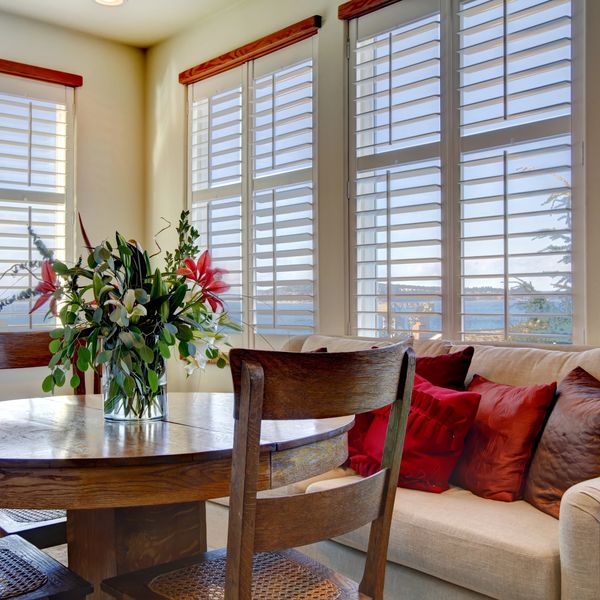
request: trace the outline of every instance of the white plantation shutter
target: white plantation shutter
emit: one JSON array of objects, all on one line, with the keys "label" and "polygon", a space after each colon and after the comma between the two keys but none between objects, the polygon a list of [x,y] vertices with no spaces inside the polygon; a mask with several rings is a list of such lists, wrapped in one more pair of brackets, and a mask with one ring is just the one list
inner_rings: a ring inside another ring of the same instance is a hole
[{"label": "white plantation shutter", "polygon": [[[29,274],[14,274],[9,269],[15,264],[42,260],[29,235],[28,226],[32,228],[61,261],[72,258],[70,250],[72,221],[72,118],[73,92],[72,88],[4,75],[0,75],[0,273],[8,272],[0,281],[0,300],[37,285],[40,269],[35,269]],[[45,308],[29,316],[35,298],[14,303],[0,311],[0,329],[26,329],[55,326],[54,318],[44,321]]]},{"label": "white plantation shutter", "polygon": [[229,271],[225,278],[233,287],[224,297],[232,317],[242,323],[250,335],[288,334],[314,330],[315,318],[313,137],[314,131],[313,40],[306,40],[232,70],[189,86],[190,192],[194,225],[200,230],[202,243],[209,249],[216,265]]},{"label": "white plantation shutter", "polygon": [[230,290],[222,296],[232,319],[239,323],[243,322],[242,299],[242,137],[242,69],[240,68],[190,86],[189,96],[190,158],[192,223],[200,231],[200,244],[210,252],[214,265],[228,271],[225,279],[231,286]]},{"label": "white plantation shutter", "polygon": [[522,342],[563,343],[573,342],[572,153],[572,13],[576,0],[406,0],[351,21],[351,132],[350,165],[355,251],[355,310],[353,332],[365,335],[390,335],[405,331],[422,338],[441,336]]},{"label": "white plantation shutter", "polygon": [[355,45],[352,55],[354,82],[351,92],[354,111],[354,146],[351,150],[351,162],[354,215],[355,269],[355,317],[353,333],[368,336],[383,336],[410,333],[419,338],[437,337],[442,331],[442,298],[441,125],[440,121],[441,103],[440,17],[439,2],[406,0],[402,3],[405,11],[385,9],[352,22]]},{"label": "white plantation shutter", "polygon": [[253,198],[251,227],[252,257],[252,322],[254,330],[260,334],[290,334],[314,331],[315,321],[314,226],[313,143],[314,129],[312,40],[308,40],[253,62],[252,127],[252,178]]},{"label": "white plantation shutter", "polygon": [[508,340],[518,342],[567,343],[572,342],[572,318],[571,117],[571,0],[470,0],[459,2],[459,33],[460,119],[461,129],[460,188],[462,309],[461,332],[463,339]]}]

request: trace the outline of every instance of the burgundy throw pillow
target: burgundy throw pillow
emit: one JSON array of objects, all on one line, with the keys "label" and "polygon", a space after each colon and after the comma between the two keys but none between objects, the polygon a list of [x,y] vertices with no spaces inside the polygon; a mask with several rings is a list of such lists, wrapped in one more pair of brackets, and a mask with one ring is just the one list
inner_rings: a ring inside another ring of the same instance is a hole
[{"label": "burgundy throw pillow", "polygon": [[[433,385],[421,376],[416,375],[408,421],[398,485],[403,487],[439,493],[449,489],[448,480],[461,454],[464,440],[475,418],[480,398],[478,393],[451,390],[438,387]],[[372,421],[362,439],[363,453],[351,455],[350,466],[361,475],[368,476],[380,469],[381,462],[389,418],[390,406],[372,413]]]},{"label": "burgundy throw pillow", "polygon": [[465,381],[470,366],[474,351],[474,347],[468,347],[463,350],[458,352],[442,355],[417,357],[416,362],[416,373],[424,378],[435,386],[457,390],[465,390]]},{"label": "burgundy throw pillow", "polygon": [[469,385],[468,390],[481,394],[481,399],[474,424],[465,442],[465,446],[453,479],[457,484],[479,496],[490,499],[505,501],[512,501],[522,498],[526,472],[534,450],[535,444],[555,395],[556,384],[526,386],[518,387],[495,383],[476,374]]},{"label": "burgundy throw pillow", "polygon": [[600,476],[600,381],[579,366],[572,371],[563,379],[558,388],[558,397],[544,430],[530,468],[525,491],[525,500],[544,512],[558,518],[561,498],[566,490],[577,483]]}]

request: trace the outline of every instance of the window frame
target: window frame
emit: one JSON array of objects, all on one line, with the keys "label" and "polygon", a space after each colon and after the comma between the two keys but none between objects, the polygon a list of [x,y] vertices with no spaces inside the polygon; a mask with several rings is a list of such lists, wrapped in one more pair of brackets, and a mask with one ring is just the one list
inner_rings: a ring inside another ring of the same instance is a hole
[{"label": "window frame", "polygon": [[[279,33],[297,30],[303,24],[304,31],[293,35],[287,44],[280,39],[275,46],[271,46],[268,52],[255,51],[268,36],[223,56],[235,56],[245,48],[253,48],[246,55],[243,61],[237,61],[228,68],[215,70],[215,65],[220,59],[214,59],[180,74],[180,82],[187,84],[186,103],[186,169],[185,182],[187,207],[192,212],[194,208],[194,194],[205,196],[209,203],[211,199],[230,195],[234,189],[239,190],[241,201],[242,242],[241,246],[242,332],[231,336],[233,342],[252,347],[271,347],[289,338],[289,333],[262,333],[256,331],[257,327],[254,323],[253,292],[255,285],[253,259],[253,223],[252,218],[256,192],[269,188],[266,184],[271,180],[276,181],[275,185],[292,184],[300,172],[309,172],[311,176],[312,193],[313,295],[313,330],[299,329],[298,334],[309,334],[319,331],[318,216],[317,164],[318,98],[317,76],[318,68],[318,29],[320,25],[320,17],[312,17],[272,35],[277,37]],[[312,62],[312,163],[310,167],[283,173],[255,177],[253,173],[253,120],[254,116],[253,107],[255,64],[263,58],[274,61],[282,70],[295,63],[285,60],[286,52],[290,54],[301,44],[310,44],[310,58]],[[242,122],[241,181],[194,193],[192,181],[192,107],[194,98],[193,85],[231,70],[241,73],[239,79],[242,91]],[[209,75],[191,80],[191,73],[207,65]],[[283,60],[276,60],[280,50]],[[273,315],[277,312],[273,306]]]},{"label": "window frame", "polygon": [[[66,142],[65,155],[65,180],[64,193],[47,192],[13,188],[2,188],[0,191],[9,201],[11,196],[18,202],[26,203],[28,199],[42,203],[52,203],[52,197],[56,195],[64,198],[65,228],[65,260],[73,263],[76,253],[76,202],[75,179],[76,109],[76,88],[83,86],[83,78],[79,75],[12,61],[0,59],[0,90],[18,97],[50,102],[56,101],[55,97],[64,93]],[[4,331],[31,331],[48,329],[54,325],[46,320],[43,325],[34,326],[33,317],[30,313],[25,326],[0,327]],[[1,82],[4,77],[12,78],[14,86],[3,87]],[[36,89],[41,90],[45,86],[54,91],[44,98],[43,93],[37,93]],[[36,259],[32,254],[32,244],[29,236],[29,260]],[[35,287],[35,281],[29,276],[28,286]],[[28,300],[30,308],[36,298]],[[24,89],[22,94],[15,90]]]},{"label": "window frame", "polygon": [[[462,340],[461,314],[462,310],[461,277],[460,166],[461,162],[461,144],[459,119],[450,117],[457,114],[460,106],[458,43],[458,16],[459,0],[439,0],[440,13],[441,99],[441,138],[440,142],[442,171],[442,339]],[[572,0],[571,85],[571,104],[570,127],[572,150],[571,154],[572,268],[572,344],[586,344],[585,309],[585,182],[583,169],[585,118],[584,108],[585,48],[584,30],[585,18],[585,0]],[[358,162],[356,150],[356,44],[358,40],[358,21],[361,16],[372,13],[383,19],[390,6],[397,5],[400,1],[373,0],[367,10],[352,10],[352,2],[348,2],[343,16],[340,6],[340,18],[347,20],[347,102],[348,178],[347,182],[348,212],[348,252],[349,260],[348,295],[350,302],[350,312],[346,334],[355,336],[358,329],[357,294],[358,274],[357,270],[356,211]],[[501,131],[490,133],[492,138],[497,132],[499,141],[504,136]],[[406,20],[398,19],[398,26]],[[543,127],[545,121],[537,122]]]}]

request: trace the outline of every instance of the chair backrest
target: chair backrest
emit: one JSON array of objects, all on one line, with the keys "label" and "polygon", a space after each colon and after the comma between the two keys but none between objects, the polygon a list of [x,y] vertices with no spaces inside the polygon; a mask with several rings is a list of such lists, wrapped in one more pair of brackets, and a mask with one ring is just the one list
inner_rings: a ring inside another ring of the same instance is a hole
[{"label": "chair backrest", "polygon": [[[389,533],[414,376],[415,358],[413,350],[400,343],[381,348],[355,352],[329,353],[276,352],[238,349],[231,350],[230,357],[235,393],[235,422],[227,553],[226,597],[230,600],[251,600],[252,553],[296,547],[337,536],[369,523],[371,527],[367,558],[360,591],[372,599],[382,598]],[[392,404],[381,469],[371,476],[351,484],[325,491],[295,496],[256,498],[261,424],[261,419],[306,419],[342,416],[370,411]]]},{"label": "chair backrest", "polygon": [[[25,332],[0,332],[0,370],[4,370],[47,366],[52,356],[49,347],[51,340],[48,331],[27,331]],[[85,375],[73,364],[74,371],[80,376],[80,385],[74,390],[76,394],[86,394]]]}]

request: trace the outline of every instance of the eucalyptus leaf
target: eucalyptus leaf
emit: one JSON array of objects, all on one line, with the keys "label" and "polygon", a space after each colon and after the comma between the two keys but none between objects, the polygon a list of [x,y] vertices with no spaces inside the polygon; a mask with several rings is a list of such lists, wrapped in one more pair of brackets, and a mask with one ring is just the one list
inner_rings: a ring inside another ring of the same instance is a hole
[{"label": "eucalyptus leaf", "polygon": [[153,362],[154,360],[154,352],[148,346],[144,345],[144,346],[136,350],[144,362],[148,363],[149,364]]},{"label": "eucalyptus leaf", "polygon": [[152,391],[152,392],[156,393],[158,390],[158,377],[157,373],[153,370],[152,369],[148,369],[148,382]]},{"label": "eucalyptus leaf", "polygon": [[53,376],[54,382],[56,386],[61,387],[64,385],[66,378],[65,374],[63,370],[59,368],[56,368],[53,373]]},{"label": "eucalyptus leaf", "polygon": [[158,344],[160,354],[166,359],[169,359],[171,355],[169,347],[167,343],[161,340]]},{"label": "eucalyptus leaf", "polygon": [[50,335],[49,333],[50,338],[55,339],[62,338],[64,334],[64,329],[62,328],[57,328],[59,329],[54,329],[50,331]]},{"label": "eucalyptus leaf", "polygon": [[76,374],[75,374],[71,377],[70,382],[70,387],[74,389],[76,389],[80,384],[80,377]]},{"label": "eucalyptus leaf", "polygon": [[43,381],[42,384],[42,390],[45,392],[52,392],[54,388],[55,383],[54,382],[54,378],[52,374],[46,376]]}]

